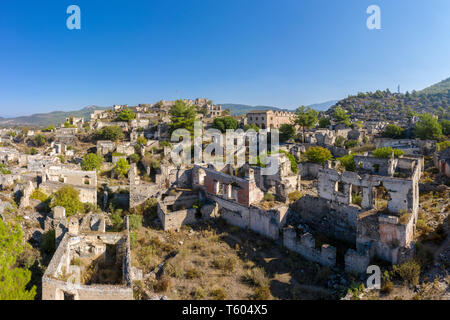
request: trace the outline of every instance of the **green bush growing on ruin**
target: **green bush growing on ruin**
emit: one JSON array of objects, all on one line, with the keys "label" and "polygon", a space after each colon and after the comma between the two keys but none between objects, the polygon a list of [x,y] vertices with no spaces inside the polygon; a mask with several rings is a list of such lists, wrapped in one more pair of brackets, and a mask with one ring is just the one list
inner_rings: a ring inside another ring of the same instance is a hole
[{"label": "green bush growing on ruin", "polygon": [[297,190],[295,191],[294,191],[288,194],[288,197],[291,202],[294,202],[301,198],[303,196],[301,192]]},{"label": "green bush growing on ruin", "polygon": [[129,108],[124,108],[119,114],[117,118],[118,121],[130,121],[136,118],[136,116],[134,112]]},{"label": "green bush growing on ruin", "polygon": [[436,144],[436,150],[439,152],[445,150],[450,147],[450,141],[442,141],[444,142],[440,142]]},{"label": "green bush growing on ruin", "polygon": [[394,149],[391,147],[385,147],[381,148],[378,148],[373,151],[372,152],[372,156],[379,158],[392,158],[392,154],[395,158],[397,158],[403,155],[405,153],[403,151],[398,149]]},{"label": "green bush growing on ruin", "polygon": [[143,217],[139,215],[135,214],[131,214],[133,215],[129,215],[129,224],[130,230],[134,231],[135,230],[139,229],[142,225]]},{"label": "green bush growing on ruin", "polygon": [[103,158],[100,156],[94,153],[87,153],[83,158],[81,165],[82,170],[87,171],[100,170],[103,162]]},{"label": "green bush growing on ruin", "polygon": [[0,174],[5,174],[3,175],[11,174],[11,171],[8,169],[6,167],[2,162],[0,165]]},{"label": "green bush growing on ruin", "polygon": [[115,171],[119,177],[125,177],[128,173],[130,169],[130,165],[126,159],[122,158],[120,158],[117,162],[114,168]]},{"label": "green bush growing on ruin", "polygon": [[107,126],[97,131],[95,135],[93,136],[98,140],[109,140],[113,141],[122,140],[124,137],[123,129],[119,126]]},{"label": "green bush growing on ruin", "polygon": [[66,216],[71,216],[75,214],[83,211],[84,207],[82,203],[79,199],[80,192],[74,188],[68,185],[61,187],[55,194],[51,206],[53,208],[57,206],[64,207],[66,212]]},{"label": "green bush growing on ruin", "polygon": [[55,238],[55,231],[54,229],[50,229],[50,230],[44,233],[43,236],[40,246],[41,250],[49,255],[53,255],[56,249]]},{"label": "green bush growing on ruin", "polygon": [[342,157],[336,159],[340,162],[340,163],[345,169],[346,171],[350,171],[354,172],[356,170],[356,166],[354,162],[354,154],[349,154]]},{"label": "green bush growing on ruin", "polygon": [[402,128],[393,124],[388,124],[385,128],[385,129],[382,135],[383,135],[383,137],[395,139],[400,139],[405,137],[405,130]]},{"label": "green bush growing on ruin", "polygon": [[419,116],[419,121],[415,124],[414,132],[415,136],[421,139],[437,139],[442,136],[442,128],[440,124],[435,116],[429,113],[424,113]]},{"label": "green bush growing on ruin", "polygon": [[359,142],[358,140],[346,140],[344,144],[345,148],[350,149],[355,147],[358,146]]},{"label": "green bush growing on ruin", "polygon": [[34,199],[39,201],[44,202],[48,199],[48,195],[43,192],[43,191],[38,188],[37,190],[36,188],[30,196],[30,199]]},{"label": "green bush growing on ruin", "polygon": [[304,156],[307,161],[315,163],[323,164],[328,161],[332,159],[332,155],[330,151],[326,148],[325,148],[318,146],[316,147],[311,147],[305,152]]},{"label": "green bush growing on ruin", "polygon": [[263,199],[264,201],[268,201],[270,202],[275,200],[275,196],[272,193],[268,192],[266,194],[265,192]]},{"label": "green bush growing on ruin", "polygon": [[24,251],[25,247],[23,240],[23,234],[20,225],[18,224],[13,225],[7,224],[0,219],[0,300],[33,300],[36,294],[36,287],[32,285],[31,289],[27,289],[29,283],[31,279],[31,272],[28,270],[17,266],[17,260],[20,254]]},{"label": "green bush growing on ruin", "polygon": [[296,158],[290,153],[284,150],[280,150],[279,152],[286,155],[290,162],[291,166],[291,171],[294,173],[298,173],[298,163]]}]

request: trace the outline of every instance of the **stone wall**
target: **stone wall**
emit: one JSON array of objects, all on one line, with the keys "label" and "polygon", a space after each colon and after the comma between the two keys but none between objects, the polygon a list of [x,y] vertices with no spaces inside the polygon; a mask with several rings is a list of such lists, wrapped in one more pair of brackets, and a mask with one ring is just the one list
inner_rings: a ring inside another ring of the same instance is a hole
[{"label": "stone wall", "polygon": [[322,245],[321,249],[316,249],[315,244],[315,240],[310,233],[304,233],[298,240],[296,230],[292,227],[288,227],[283,230],[283,245],[287,248],[293,251],[298,253],[309,260],[320,264],[326,266],[335,266],[336,262],[336,248],[327,244]]}]

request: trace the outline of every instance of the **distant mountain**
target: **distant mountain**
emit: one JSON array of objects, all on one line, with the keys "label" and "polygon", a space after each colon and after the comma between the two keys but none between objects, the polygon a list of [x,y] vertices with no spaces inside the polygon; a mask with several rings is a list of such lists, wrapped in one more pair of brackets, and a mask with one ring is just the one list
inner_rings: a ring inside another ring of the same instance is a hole
[{"label": "distant mountain", "polygon": [[450,89],[450,78],[449,78],[430,86],[420,91],[419,92],[419,93],[428,94],[439,94],[439,93],[443,94],[447,94]]},{"label": "distant mountain", "polygon": [[328,101],[321,103],[314,104],[307,106],[317,111],[326,111],[331,107],[336,104],[339,100],[330,100],[332,101]]},{"label": "distant mountain", "polygon": [[89,106],[77,111],[56,111],[48,113],[35,114],[28,116],[24,116],[12,118],[4,118],[0,117],[0,126],[5,127],[24,126],[41,127],[45,127],[51,125],[58,125],[64,122],[66,118],[71,116],[78,117],[82,117],[89,120],[89,115],[95,110],[102,110],[106,109],[105,107],[93,106]]},{"label": "distant mountain", "polygon": [[247,113],[251,111],[260,110],[262,111],[267,110],[288,110],[270,106],[254,106],[239,104],[221,104],[223,109],[230,109],[231,115],[237,116],[246,114]]},{"label": "distant mountain", "polygon": [[[267,110],[274,110],[295,111],[292,109],[282,108],[270,106],[255,106],[240,104],[221,104],[224,109],[230,109],[232,115],[236,116],[245,114],[251,111],[260,110],[262,111]],[[309,105],[309,107],[318,111],[325,111],[338,102],[338,100],[333,100],[325,102]]]}]

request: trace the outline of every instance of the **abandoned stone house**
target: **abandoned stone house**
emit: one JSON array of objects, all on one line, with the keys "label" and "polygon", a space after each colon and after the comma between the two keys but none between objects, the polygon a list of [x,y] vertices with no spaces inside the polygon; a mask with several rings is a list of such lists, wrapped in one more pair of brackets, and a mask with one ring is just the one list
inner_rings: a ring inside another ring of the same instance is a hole
[{"label": "abandoned stone house", "polygon": [[440,174],[442,174],[446,176],[446,177],[450,177],[450,148],[446,148],[446,149],[440,152],[435,152],[433,158],[435,167],[438,168]]},{"label": "abandoned stone house", "polygon": [[97,171],[85,171],[68,168],[61,166],[52,166],[43,170],[40,179],[39,188],[46,192],[48,194],[55,192],[63,186],[66,185],[70,185],[80,192],[80,201],[84,203],[91,203],[95,205],[97,204]]},{"label": "abandoned stone house", "polygon": [[140,278],[140,270],[132,269],[131,262],[128,221],[126,218],[124,232],[105,232],[105,219],[104,215],[88,214],[80,222],[77,217],[65,218],[64,208],[56,207],[54,227],[58,230],[59,240],[56,250],[42,278],[42,300],[133,300],[132,280]]},{"label": "abandoned stone house", "polygon": [[436,141],[432,140],[410,139],[401,139],[379,138],[374,138],[374,144],[375,148],[390,147],[401,150],[405,153],[404,154],[409,156],[412,155],[425,155],[431,153],[435,149],[436,145],[435,146]]},{"label": "abandoned stone house", "polygon": [[417,218],[419,199],[418,183],[421,172],[420,162],[416,158],[380,159],[372,157],[355,156],[354,160],[358,172],[340,172],[331,168],[320,168],[318,176],[318,197],[304,196],[293,204],[292,208],[296,214],[297,222],[305,223],[315,231],[325,235],[332,239],[336,239],[351,244],[350,248],[345,255],[345,267],[347,271],[364,272],[371,259],[375,257],[385,260],[394,264],[399,263],[414,253],[413,237]]},{"label": "abandoned stone house", "polygon": [[246,124],[256,124],[259,128],[264,129],[280,128],[281,124],[293,124],[294,114],[293,112],[282,111],[266,110],[264,111],[252,111],[246,114]]}]

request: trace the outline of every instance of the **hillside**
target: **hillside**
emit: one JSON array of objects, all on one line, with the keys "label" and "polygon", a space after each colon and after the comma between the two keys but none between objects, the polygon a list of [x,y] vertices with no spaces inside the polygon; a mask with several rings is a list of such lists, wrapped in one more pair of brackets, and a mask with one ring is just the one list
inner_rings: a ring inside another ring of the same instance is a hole
[{"label": "hillside", "polygon": [[357,95],[350,96],[337,102],[334,106],[327,111],[328,114],[332,114],[337,106],[343,107],[353,117],[369,120],[371,119],[400,120],[410,117],[415,114],[426,113],[432,113],[444,118],[450,118],[450,90],[445,93],[440,93],[430,94],[415,92],[402,94],[396,93],[392,93],[388,90],[383,91],[377,90],[376,92],[360,93]]},{"label": "hillside", "polygon": [[67,117],[73,116],[76,117],[82,117],[88,120],[90,114],[94,110],[107,109],[103,107],[93,106],[89,106],[77,111],[56,111],[49,113],[34,114],[29,116],[24,116],[13,118],[0,118],[0,126],[4,127],[23,126],[30,126],[43,127],[51,125],[57,125],[63,123]]},{"label": "hillside", "polygon": [[420,91],[419,92],[419,93],[426,94],[439,94],[439,93],[443,94],[447,94],[450,89],[450,78],[449,78],[426,88]]}]

